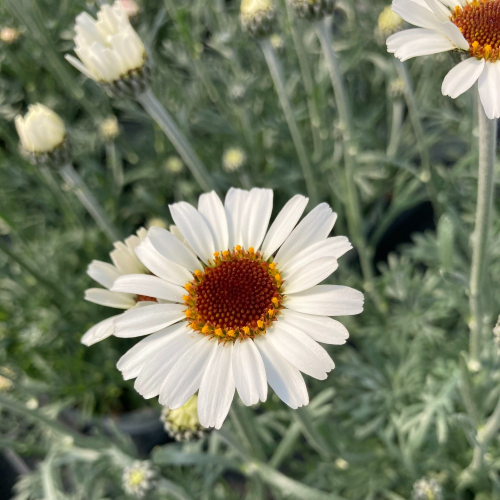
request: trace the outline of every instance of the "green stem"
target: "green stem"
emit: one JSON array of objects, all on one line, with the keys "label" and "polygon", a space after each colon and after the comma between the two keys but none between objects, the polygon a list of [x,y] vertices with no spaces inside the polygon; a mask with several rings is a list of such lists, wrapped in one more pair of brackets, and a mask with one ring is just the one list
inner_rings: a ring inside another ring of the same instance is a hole
[{"label": "green stem", "polygon": [[314,206],[318,203],[318,196],[312,168],[298,127],[295,119],[291,104],[287,95],[282,69],[274,49],[268,37],[259,42],[269,68],[282,109],[290,131],[305,181],[308,194]]},{"label": "green stem", "polygon": [[111,243],[115,242],[122,239],[119,232],[114,227],[109,220],[103,209],[97,200],[88,188],[80,176],[71,164],[68,164],[60,169],[59,173],[72,189],[79,200],[101,229],[108,237]]},{"label": "green stem", "polygon": [[107,165],[112,174],[115,188],[115,192],[117,196],[121,193],[124,183],[124,177],[123,164],[121,159],[118,154],[116,146],[114,142],[109,142],[105,145]]},{"label": "green stem", "polygon": [[302,432],[311,446],[318,452],[323,459],[327,460],[332,457],[332,452],[329,445],[325,440],[318,430],[311,417],[309,407],[301,407],[294,411],[293,412],[293,416],[299,424]]},{"label": "green stem", "polygon": [[488,119],[481,104],[478,108],[479,122],[479,153],[478,190],[475,227],[473,235],[473,243],[469,298],[471,314],[470,323],[470,361],[475,362],[479,361],[481,335],[484,319],[483,303],[485,270],[487,263],[487,246],[492,214],[494,187],[494,172],[496,160],[496,143],[497,121]]},{"label": "green stem", "polygon": [[317,161],[321,160],[322,150],[322,142],[320,136],[321,120],[320,116],[314,95],[314,84],[307,58],[307,55],[302,41],[301,34],[294,21],[294,17],[289,2],[286,2],[286,6],[295,49],[298,59],[305,91],[306,91],[307,103],[309,111],[310,120],[314,149],[313,158]]},{"label": "green stem", "polygon": [[386,152],[388,158],[392,159],[396,156],[400,141],[401,137],[401,129],[403,122],[404,113],[404,109],[403,102],[399,99],[394,99],[392,106],[392,118],[390,136],[387,147]]},{"label": "green stem", "polygon": [[362,225],[362,218],[359,198],[354,177],[355,163],[355,146],[353,142],[352,125],[352,117],[347,94],[336,53],[333,48],[333,44],[327,18],[323,19],[315,23],[316,30],[330,75],[338,112],[344,150],[345,173],[346,179],[346,201],[347,221],[353,241],[358,252],[366,291],[370,294],[378,310],[384,311],[386,306],[374,285],[374,276],[371,261],[371,250],[367,244]]},{"label": "green stem", "polygon": [[230,414],[231,420],[236,429],[237,432],[245,443],[245,445],[251,452],[253,456],[259,459],[264,459],[265,457],[263,449],[253,423],[249,417],[249,409],[238,400],[233,403],[231,407]]},{"label": "green stem", "polygon": [[399,76],[404,83],[404,93],[409,115],[411,120],[420,157],[423,171],[421,179],[427,187],[428,194],[437,216],[440,212],[438,198],[438,193],[436,188],[435,175],[434,171],[432,167],[428,148],[425,142],[425,136],[422,124],[418,113],[418,109],[415,97],[412,81],[407,69],[406,65],[402,62],[396,59],[395,62],[397,71]]},{"label": "green stem", "polygon": [[163,131],[172,143],[202,189],[206,191],[215,190],[215,185],[207,170],[195,152],[186,138],[179,129],[171,116],[149,88],[137,97],[138,101]]}]

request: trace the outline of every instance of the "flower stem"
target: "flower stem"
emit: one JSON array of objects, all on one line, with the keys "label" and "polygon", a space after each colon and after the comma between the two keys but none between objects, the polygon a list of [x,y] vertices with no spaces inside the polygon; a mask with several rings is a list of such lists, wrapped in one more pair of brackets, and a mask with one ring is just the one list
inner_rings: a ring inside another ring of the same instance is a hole
[{"label": "flower stem", "polygon": [[313,204],[317,204],[318,200],[318,196],[312,168],[298,127],[293,112],[285,87],[282,69],[273,46],[268,38],[260,39],[260,45],[269,68],[281,106],[287,122],[302,170],[305,181],[308,194]]},{"label": "flower stem", "polygon": [[264,459],[265,455],[258,437],[254,424],[249,415],[249,409],[237,400],[231,405],[230,414],[231,420],[236,429],[237,432],[245,443],[246,447],[250,450],[253,456],[259,459]]},{"label": "flower stem", "polygon": [[482,296],[484,291],[484,273],[487,262],[487,249],[488,235],[491,223],[494,187],[494,171],[496,159],[496,143],[497,121],[488,119],[482,106],[478,105],[479,125],[479,152],[478,191],[475,226],[473,238],[472,262],[469,289],[469,294],[471,315],[470,322],[470,360],[474,362],[479,361],[481,333],[484,320],[484,316]]},{"label": "flower stem", "polygon": [[402,100],[398,99],[394,99],[392,105],[392,118],[390,136],[387,147],[386,154],[389,159],[393,159],[396,155],[399,145],[401,137],[401,128],[403,123],[404,107]]},{"label": "flower stem", "polygon": [[395,61],[397,73],[404,83],[404,94],[410,118],[413,128],[423,170],[421,179],[427,187],[430,200],[437,215],[440,213],[437,191],[435,184],[435,174],[432,168],[427,145],[425,143],[425,136],[419,115],[413,87],[412,81],[405,64],[397,59]]},{"label": "flower stem", "polygon": [[112,243],[121,239],[120,233],[116,230],[109,220],[100,204],[94,196],[71,164],[68,164],[63,167],[59,171],[62,177],[74,191],[77,197],[101,229],[108,237]]},{"label": "flower stem", "polygon": [[164,107],[158,100],[152,91],[149,89],[137,97],[138,101],[163,131],[174,146],[188,167],[201,188],[206,191],[215,190],[215,185],[208,172],[186,138],[179,129],[171,116]]},{"label": "flower stem", "polygon": [[292,12],[289,2],[286,2],[286,6],[295,49],[298,59],[301,72],[303,85],[306,92],[312,134],[314,147],[313,159],[318,162],[321,158],[322,150],[322,142],[320,136],[321,120],[314,94],[314,84],[307,58],[307,55],[301,38],[301,34],[294,20],[294,16]]},{"label": "flower stem", "polygon": [[316,31],[321,44],[326,63],[329,71],[334,92],[339,118],[344,150],[346,193],[346,203],[347,221],[352,238],[359,255],[360,263],[366,290],[371,296],[378,310],[383,311],[386,307],[374,285],[374,277],[371,259],[371,251],[367,244],[362,225],[362,218],[358,193],[354,177],[355,164],[354,159],[355,154],[352,131],[352,116],[344,83],[337,56],[333,48],[333,44],[327,19],[323,18],[315,23]]}]

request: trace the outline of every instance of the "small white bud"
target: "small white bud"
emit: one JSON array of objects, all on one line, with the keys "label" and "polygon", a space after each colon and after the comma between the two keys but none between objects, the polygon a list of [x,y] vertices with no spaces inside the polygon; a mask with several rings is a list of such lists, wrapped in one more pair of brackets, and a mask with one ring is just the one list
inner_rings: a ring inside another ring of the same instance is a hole
[{"label": "small white bud", "polygon": [[15,125],[23,148],[26,152],[35,154],[48,153],[61,146],[64,141],[66,134],[65,126],[61,118],[54,112],[42,104],[30,105],[27,114],[23,117],[19,114],[15,119]]}]

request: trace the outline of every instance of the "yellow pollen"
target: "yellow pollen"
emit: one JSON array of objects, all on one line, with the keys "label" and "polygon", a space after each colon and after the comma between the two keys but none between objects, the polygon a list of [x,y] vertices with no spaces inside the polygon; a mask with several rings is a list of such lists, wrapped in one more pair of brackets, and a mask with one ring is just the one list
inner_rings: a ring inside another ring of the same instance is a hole
[{"label": "yellow pollen", "polygon": [[183,297],[182,297],[185,302],[189,300],[190,298],[190,296],[188,295],[183,295]]},{"label": "yellow pollen", "polygon": [[250,331],[249,327],[246,327],[246,326],[242,328],[243,331],[245,335],[247,335],[251,332]]},{"label": "yellow pollen", "polygon": [[239,252],[240,252],[242,247],[239,245],[236,246],[236,251]]},{"label": "yellow pollen", "polygon": [[215,259],[216,257],[216,260],[219,256],[219,252],[214,252],[213,255]]},{"label": "yellow pollen", "polygon": [[228,336],[233,338],[237,336],[236,335],[235,331],[231,329],[231,331],[230,329],[227,333]]},{"label": "yellow pollen", "polygon": [[269,317],[271,318],[273,317],[275,312],[274,309],[269,309],[268,312]]},{"label": "yellow pollen", "polygon": [[281,275],[279,274],[277,274],[273,277],[275,277],[276,281],[281,281]]},{"label": "yellow pollen", "polygon": [[275,269],[275,265],[274,263],[270,263],[269,265],[269,269],[273,270]]},{"label": "yellow pollen", "polygon": [[485,45],[484,50],[484,55],[486,59],[488,59],[492,49],[491,45]]},{"label": "yellow pollen", "polygon": [[264,322],[262,320],[258,320],[260,321],[257,321],[257,324],[258,328],[263,329],[264,327]]},{"label": "yellow pollen", "polygon": [[190,283],[186,283],[184,287],[187,291],[191,291],[193,287],[194,286]]},{"label": "yellow pollen", "polygon": [[279,306],[279,302],[277,298],[275,297],[273,297],[272,301],[276,308],[277,307]]},{"label": "yellow pollen", "polygon": [[203,326],[202,330],[201,330],[204,335],[205,333],[205,335],[209,333],[210,333],[211,330],[209,326],[208,325],[204,325],[206,326]]},{"label": "yellow pollen", "polygon": [[253,247],[249,247],[248,249],[248,253],[250,254],[254,254],[255,252],[254,248]]},{"label": "yellow pollen", "polygon": [[196,270],[194,274],[199,278],[204,274],[199,270]]},{"label": "yellow pollen", "polygon": [[226,259],[230,254],[230,252],[226,250],[227,251],[223,251],[222,254]]},{"label": "yellow pollen", "polygon": [[194,316],[194,315],[190,310],[186,310],[185,313],[186,317],[189,318],[193,318]]},{"label": "yellow pollen", "polygon": [[214,333],[215,333],[216,336],[221,337],[223,336],[223,332],[222,329],[218,328],[219,329],[216,329]]}]

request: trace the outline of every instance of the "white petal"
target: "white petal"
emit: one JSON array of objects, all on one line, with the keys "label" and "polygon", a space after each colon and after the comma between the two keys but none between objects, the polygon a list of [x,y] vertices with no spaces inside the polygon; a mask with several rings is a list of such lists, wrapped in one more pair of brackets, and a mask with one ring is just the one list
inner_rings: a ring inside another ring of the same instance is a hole
[{"label": "white petal", "polygon": [[229,244],[230,249],[237,245],[243,245],[242,234],[241,232],[242,228],[242,222],[248,196],[249,196],[249,192],[240,189],[232,188],[226,193],[225,204],[225,208],[228,226]]},{"label": "white petal", "polygon": [[184,329],[184,333],[153,354],[149,360],[145,363],[134,384],[134,388],[145,398],[148,399],[159,395],[166,380],[172,371],[178,360],[196,344],[201,336],[197,334],[194,336]]},{"label": "white petal", "polygon": [[67,55],[64,56],[67,61],[79,71],[87,77],[93,80],[97,80],[94,74],[88,70],[82,62],[78,59],[73,56],[67,54]]},{"label": "white petal", "polygon": [[136,302],[134,296],[127,293],[118,293],[99,288],[92,288],[85,291],[85,300],[105,306],[120,309],[129,309],[135,306]]},{"label": "white petal", "polygon": [[387,40],[387,44],[388,52],[393,53],[396,57],[402,61],[418,56],[430,55],[456,49],[455,46],[445,34],[439,31],[435,30],[417,28],[402,31],[390,36]]},{"label": "white petal", "polygon": [[107,338],[113,334],[114,330],[114,325],[113,321],[121,315],[115,315],[100,322],[95,325],[84,334],[81,340],[81,343],[87,346],[90,346]]},{"label": "white petal", "polygon": [[199,388],[205,369],[210,358],[217,345],[217,340],[210,340],[202,335],[194,333],[195,337],[191,343],[189,350],[185,351],[182,356],[178,357],[170,372],[161,387],[159,403],[173,409],[178,408],[186,403]]},{"label": "white petal", "polygon": [[[191,335],[185,330],[183,334],[176,337],[170,342],[153,353],[142,368],[134,384],[134,389],[143,397],[147,399],[160,395],[161,388],[176,362],[196,343],[198,339]],[[200,335],[195,336],[200,338]]]},{"label": "white petal", "polygon": [[109,289],[117,278],[122,274],[116,267],[111,264],[100,261],[95,260],[90,263],[87,269],[87,274],[95,281],[105,288]]},{"label": "white petal", "polygon": [[184,312],[187,306],[179,304],[158,304],[149,302],[151,305],[144,307],[131,309],[119,316],[115,323],[115,336],[123,338],[129,338],[141,336],[154,333],[171,325],[185,318]]},{"label": "white petal", "polygon": [[228,242],[228,227],[226,215],[224,207],[218,195],[213,190],[212,192],[200,195],[198,205],[198,210],[204,219],[211,232],[215,245],[216,251],[223,251],[229,249]]},{"label": "white petal", "polygon": [[454,99],[456,98],[471,88],[478,79],[484,69],[485,63],[483,59],[478,59],[471,57],[460,63],[447,73],[442,85],[442,93]]},{"label": "white petal", "polygon": [[392,4],[392,10],[400,16],[404,20],[411,24],[423,28],[438,29],[441,23],[433,12],[427,7],[423,7],[410,0],[394,0]]},{"label": "white petal", "polygon": [[283,358],[265,334],[254,341],[261,354],[265,366],[267,379],[270,386],[281,400],[293,409],[309,404],[309,398],[306,386],[300,371]]},{"label": "white petal", "polygon": [[339,236],[337,237],[331,237],[311,245],[292,257],[285,265],[280,265],[279,269],[283,274],[285,276],[305,267],[320,258],[327,257],[332,257],[339,258],[352,248],[352,246],[346,236]]},{"label": "white petal", "polygon": [[131,274],[142,273],[144,272],[144,268],[134,253],[131,252],[127,245],[122,242],[115,242],[114,245],[115,249],[109,254],[115,266],[120,270],[121,274]]},{"label": "white petal", "polygon": [[289,235],[299,220],[309,200],[305,197],[301,195],[296,195],[287,202],[274,221],[267,234],[262,245],[262,251],[265,259],[268,259],[282,244]]},{"label": "white petal", "polygon": [[436,16],[442,23],[449,21],[451,13],[444,5],[437,0],[425,0],[427,4],[432,11]]},{"label": "white petal", "polygon": [[331,209],[326,203],[322,203],[313,209],[297,226],[286,240],[276,255],[275,261],[281,266],[286,264],[295,255],[311,245],[317,242],[327,238],[333,227],[337,218],[337,214],[333,213]]},{"label": "white petal", "polygon": [[221,427],[229,411],[231,403],[234,397],[235,385],[232,369],[232,360],[233,344],[229,342],[225,344],[222,343],[216,346],[208,362],[202,378],[199,391],[198,406],[198,414],[201,425],[205,427],[214,427],[218,429]]},{"label": "white petal", "polygon": [[199,212],[191,205],[185,202],[180,202],[169,206],[172,217],[175,223],[198,256],[206,263],[213,258],[213,253],[216,251],[211,233],[205,221]]},{"label": "white petal", "polygon": [[183,286],[188,282],[193,281],[193,276],[187,268],[181,265],[167,259],[157,251],[149,239],[147,239],[137,247],[135,251],[138,257],[145,266],[155,275],[165,280],[178,285]]},{"label": "white petal", "polygon": [[133,274],[120,277],[115,282],[111,291],[130,293],[177,302],[183,302],[182,296],[186,293],[184,289],[179,286],[161,279],[155,276],[140,274]]},{"label": "white petal", "polygon": [[202,265],[196,257],[194,253],[174,235],[170,232],[160,227],[153,227],[149,229],[148,236],[156,250],[164,257],[168,260],[181,265],[192,271],[202,268]]},{"label": "white petal", "polygon": [[340,345],[345,344],[349,334],[346,328],[339,322],[326,316],[319,316],[301,313],[295,311],[290,309],[285,309],[280,312],[279,321],[294,326],[307,334],[316,341],[327,344]]},{"label": "white petal", "polygon": [[326,316],[332,316],[355,315],[361,313],[363,309],[364,298],[362,293],[349,287],[333,285],[317,285],[311,289],[285,297],[284,306],[301,313]]},{"label": "white petal", "polygon": [[287,275],[284,275],[285,279],[284,286],[284,291],[286,295],[297,293],[310,288],[322,282],[334,272],[338,267],[338,262],[336,258],[332,257],[323,257]]},{"label": "white petal", "polygon": [[459,29],[455,24],[450,21],[446,21],[441,25],[441,29],[448,37],[457,48],[467,51],[470,49],[469,44]]},{"label": "white petal", "polygon": [[500,118],[500,64],[498,61],[493,63],[489,62],[486,62],[484,71],[479,78],[478,87],[480,99],[486,114],[486,116],[490,119]]},{"label": "white petal", "polygon": [[335,366],[327,351],[305,333],[291,325],[278,321],[268,330],[266,335],[280,354],[291,364],[304,373],[322,381],[327,378],[327,373],[331,371]]},{"label": "white petal", "polygon": [[253,188],[250,192],[247,200],[242,222],[242,235],[243,245],[246,249],[253,247],[256,251],[259,249],[267,230],[272,211],[273,203],[273,191],[270,189],[265,189]]},{"label": "white petal", "polygon": [[184,324],[180,323],[179,324],[171,326],[154,334],[147,336],[128,351],[121,357],[117,364],[117,368],[121,371],[125,380],[137,377],[146,363],[154,354],[179,338],[186,335],[186,329]]},{"label": "white petal", "polygon": [[235,342],[233,349],[233,360],[232,365],[235,385],[239,395],[244,404],[248,406],[256,404],[259,400],[263,402],[267,399],[267,382],[265,368],[259,351],[255,345],[253,340],[244,340]]}]

